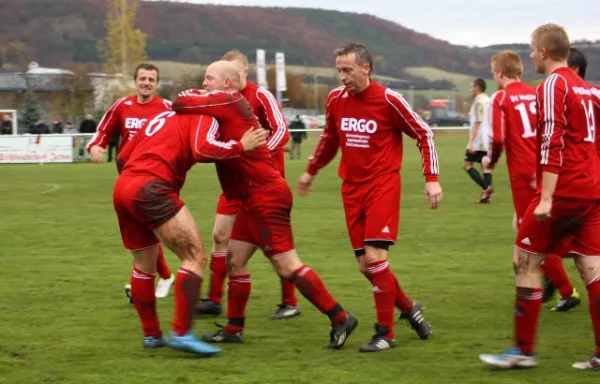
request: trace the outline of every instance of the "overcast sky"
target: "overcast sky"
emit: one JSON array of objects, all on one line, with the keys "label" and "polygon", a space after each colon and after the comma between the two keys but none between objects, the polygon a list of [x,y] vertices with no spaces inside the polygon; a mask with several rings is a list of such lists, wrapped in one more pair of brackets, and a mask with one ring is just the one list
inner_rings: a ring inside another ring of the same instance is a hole
[{"label": "overcast sky", "polygon": [[538,25],[550,22],[558,23],[566,28],[572,40],[586,39],[595,40],[600,39],[600,0],[503,0],[499,1],[481,0],[410,0],[365,0],[361,1],[349,0],[221,0],[211,1],[189,0],[176,0],[193,3],[259,6],[272,6],[321,8],[362,13],[369,13],[379,17],[394,21],[404,26],[456,44],[475,46],[483,46],[492,44],[520,42],[527,43],[531,32]]}]

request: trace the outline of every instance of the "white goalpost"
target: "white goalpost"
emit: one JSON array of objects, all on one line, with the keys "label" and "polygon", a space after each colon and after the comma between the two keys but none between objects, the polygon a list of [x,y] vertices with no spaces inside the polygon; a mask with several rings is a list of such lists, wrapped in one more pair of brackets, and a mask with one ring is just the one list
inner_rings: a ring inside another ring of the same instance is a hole
[{"label": "white goalpost", "polygon": [[5,117],[7,114],[9,118],[12,123],[12,135],[17,135],[18,133],[18,115],[17,110],[11,109],[0,109],[0,123],[1,125],[4,121]]}]

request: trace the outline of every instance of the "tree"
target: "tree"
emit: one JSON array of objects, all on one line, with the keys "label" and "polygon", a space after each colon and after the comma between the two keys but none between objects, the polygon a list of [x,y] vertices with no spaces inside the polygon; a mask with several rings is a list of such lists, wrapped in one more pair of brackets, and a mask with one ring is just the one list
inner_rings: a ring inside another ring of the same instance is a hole
[{"label": "tree", "polygon": [[130,72],[139,64],[147,59],[146,50],[146,36],[140,29],[134,29],[134,26],[139,6],[139,0],[110,0],[110,9],[107,15],[105,24],[107,31],[106,38],[97,44],[100,59],[104,62],[103,69],[106,73],[113,74],[120,74],[129,79]]},{"label": "tree", "polygon": [[29,79],[27,79],[27,90],[25,94],[25,98],[22,110],[19,117],[19,132],[22,133],[28,132],[31,126],[33,126],[40,118],[39,108],[39,104]]}]

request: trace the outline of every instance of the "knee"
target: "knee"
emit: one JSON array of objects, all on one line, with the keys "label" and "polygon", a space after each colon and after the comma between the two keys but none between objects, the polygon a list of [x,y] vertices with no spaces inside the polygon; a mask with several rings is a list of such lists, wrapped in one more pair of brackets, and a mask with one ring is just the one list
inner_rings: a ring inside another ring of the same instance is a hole
[{"label": "knee", "polygon": [[464,171],[468,171],[471,167],[472,169],[472,163],[468,162],[464,162],[463,167]]},{"label": "knee", "polygon": [[516,249],[515,254],[513,258],[513,268],[516,276],[527,276],[541,272],[541,266],[543,259],[541,256],[534,255],[520,249]]},{"label": "knee", "polygon": [[227,231],[220,229],[214,229],[212,235],[213,243],[215,248],[219,248],[226,247],[229,241],[229,234]]}]

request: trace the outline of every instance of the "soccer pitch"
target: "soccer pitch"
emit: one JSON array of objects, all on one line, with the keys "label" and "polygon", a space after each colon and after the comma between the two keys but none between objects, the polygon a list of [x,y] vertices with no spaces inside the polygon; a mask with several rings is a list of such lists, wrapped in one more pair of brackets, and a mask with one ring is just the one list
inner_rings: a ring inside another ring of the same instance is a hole
[{"label": "soccer pitch", "polygon": [[[478,353],[498,353],[511,345],[514,287],[512,267],[512,202],[504,164],[494,174],[495,193],[492,205],[475,205],[479,190],[461,168],[467,138],[464,132],[436,134],[444,199],[438,211],[430,211],[424,200],[420,158],[414,142],[406,137],[399,242],[389,253],[392,268],[406,292],[426,305],[425,315],[432,325],[433,333],[429,340],[422,342],[404,321],[396,323],[397,348],[379,353],[359,354],[358,347],[371,339],[375,317],[371,285],[359,274],[347,234],[339,190],[336,161],[319,173],[309,198],[294,197],[292,223],[298,252],[303,261],[317,271],[340,303],[356,315],[361,323],[342,351],[325,350],[329,329],[328,320],[300,296],[301,317],[277,322],[269,319],[279,300],[279,281],[261,253],[251,262],[252,284],[244,345],[226,345],[219,356],[205,360],[166,348],[153,351],[142,350],[142,333],[134,308],[126,302],[122,289],[131,274],[131,256],[122,247],[116,216],[112,207],[112,190],[116,176],[115,164],[1,165],[0,175],[0,383],[144,384],[149,383],[308,383],[312,384],[373,383],[593,383],[596,373],[579,372],[570,367],[573,362],[586,360],[593,351],[593,335],[583,286],[571,261],[567,261],[568,271],[583,299],[583,305],[567,313],[554,313],[549,310],[554,301],[543,305],[539,334],[540,368],[526,371],[493,372],[478,361]],[[214,212],[220,189],[213,165],[201,164],[192,169],[181,195],[195,217],[209,252]],[[169,331],[174,299],[158,299],[163,331]],[[287,179],[293,188],[307,161],[287,161]],[[198,334],[214,330],[213,322],[226,323],[225,317],[197,319],[195,329]],[[308,157],[317,140],[314,134],[303,146],[303,158]],[[177,271],[177,258],[169,252],[166,257],[173,271]]]}]

